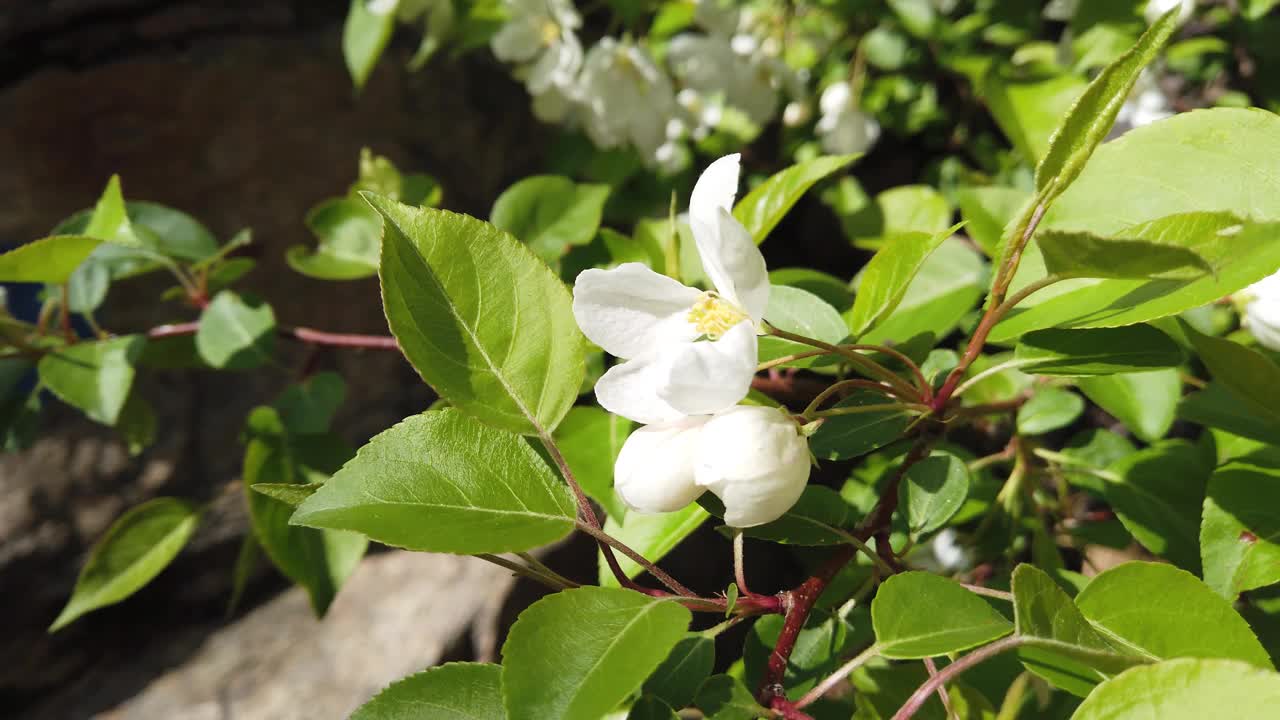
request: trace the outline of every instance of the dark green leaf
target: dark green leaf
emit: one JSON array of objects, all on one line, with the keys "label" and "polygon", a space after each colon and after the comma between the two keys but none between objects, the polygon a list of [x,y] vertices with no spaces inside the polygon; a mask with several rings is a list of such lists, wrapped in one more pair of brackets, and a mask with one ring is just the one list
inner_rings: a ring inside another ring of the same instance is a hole
[{"label": "dark green leaf", "polygon": [[579,185],[567,178],[553,175],[541,175],[524,178],[506,190],[495,200],[489,219],[495,227],[510,234],[528,246],[547,263],[555,263],[570,247],[589,244],[599,228],[604,206],[609,194],[609,187],[604,185]]},{"label": "dark green leaf", "polygon": [[233,370],[254,368],[270,360],[275,348],[276,322],[271,306],[253,297],[243,296],[231,290],[222,290],[203,311],[195,340],[197,349],[202,359],[214,368]]},{"label": "dark green leaf", "polygon": [[79,575],[70,600],[50,627],[49,632],[58,630],[90,611],[120,602],[147,584],[175,558],[195,531],[200,514],[185,502],[171,498],[157,498],[132,509],[119,518],[95,545]]},{"label": "dark green leaf", "polygon": [[[796,700],[820,680],[833,672],[845,660],[842,656],[849,642],[849,626],[838,616],[816,608],[810,614],[796,639],[784,673],[783,684],[790,699]],[[779,615],[770,615],[756,619],[745,642],[743,653],[745,682],[751,686],[758,686],[783,627],[784,619]]]},{"label": "dark green leaf", "polygon": [[30,242],[0,255],[0,282],[34,282],[58,284],[67,282],[75,269],[103,242],[97,238],[80,235],[55,235]]},{"label": "dark green leaf", "polygon": [[1135,239],[1101,237],[1087,233],[1046,230],[1035,236],[1043,256],[1046,272],[1066,278],[1175,279],[1201,276],[1209,272],[1210,268],[1206,260],[1187,248]]},{"label": "dark green leaf", "polygon": [[1017,410],[1017,425],[1019,432],[1029,435],[1043,434],[1066,426],[1075,421],[1084,411],[1085,403],[1080,396],[1061,388],[1048,387],[1037,391],[1029,400]]},{"label": "dark green leaf", "polygon": [[529,444],[515,435],[488,427],[452,408],[413,416],[376,436],[318,491],[304,502],[292,518],[294,525],[355,531],[388,545],[429,552],[477,553],[527,550],[557,540],[573,530],[576,506],[568,488]]},{"label": "dark green leaf", "polygon": [[525,609],[511,628],[503,647],[503,689],[508,716],[513,720],[542,720],[553,718],[592,720],[602,717],[636,689],[658,667],[685,634],[692,614],[676,602],[649,597],[629,590],[606,588],[582,587],[551,594]]},{"label": "dark green leaf", "polygon": [[1076,386],[1093,402],[1118,419],[1137,437],[1148,442],[1153,442],[1165,436],[1173,422],[1181,392],[1181,382],[1177,369],[1080,378]]},{"label": "dark green leaf", "polygon": [[660,699],[672,707],[682,708],[692,703],[698,690],[713,671],[715,660],[715,640],[702,635],[689,635],[678,642],[667,657],[643,684],[643,693]]},{"label": "dark green leaf", "polygon": [[384,689],[353,713],[348,720],[505,720],[506,712],[503,706],[502,683],[502,669],[499,665],[457,662],[441,665],[399,680]]},{"label": "dark green leaf", "polygon": [[953,581],[925,572],[906,572],[892,576],[881,585],[872,603],[871,611],[877,646],[884,657],[895,659],[912,659],[936,656],[968,649],[1002,637],[1012,631],[1013,625],[979,597]]},{"label": "dark green leaf", "polygon": [[1241,592],[1280,582],[1280,468],[1251,464],[1247,457],[1218,468],[1208,482],[1200,538],[1205,583],[1231,601]]},{"label": "dark green leaf", "polygon": [[845,167],[858,158],[861,154],[835,156],[821,156],[796,164],[775,174],[748,193],[734,206],[733,215],[742,223],[758,244],[762,242],[804,193],[817,182]]},{"label": "dark green leaf", "polygon": [[327,432],[334,415],[342,403],[346,392],[346,385],[342,377],[335,372],[324,371],[288,387],[274,404],[286,429],[296,435],[317,434]]},{"label": "dark green leaf", "polygon": [[1183,330],[1192,342],[1198,354],[1217,382],[1230,391],[1237,401],[1247,407],[1251,414],[1265,418],[1272,422],[1280,422],[1280,367],[1263,354],[1227,339],[1207,336],[1183,322]]},{"label": "dark green leaf", "polygon": [[761,717],[767,717],[770,712],[758,704],[752,694],[739,679],[727,675],[715,675],[708,679],[698,692],[694,705],[703,712],[707,720],[756,720]]},{"label": "dark green leaf", "polygon": [[[741,530],[745,535],[783,544],[816,546],[841,544],[847,542],[843,535],[831,529],[844,530],[852,526],[851,508],[837,492],[821,485],[810,485],[805,488],[797,502],[776,521]],[[717,517],[723,517],[724,507],[717,497],[708,493],[698,499],[698,504]]]},{"label": "dark green leaf", "polygon": [[1245,622],[1227,602],[1191,574],[1167,564],[1144,562],[1128,562],[1101,573],[1089,583],[1075,600],[1080,611],[1112,644],[1132,653],[1158,659],[1181,657],[1224,658],[1242,660],[1261,668],[1273,668],[1270,659]]},{"label": "dark green leaf", "polygon": [[38,363],[38,371],[41,383],[63,401],[81,410],[91,419],[107,425],[115,425],[128,399],[135,373],[134,366],[146,342],[145,338],[138,334],[94,342],[82,342],[64,347],[45,355]]},{"label": "dark green leaf", "polygon": [[1181,349],[1168,335],[1148,325],[1135,325],[1127,327],[1074,330],[1051,329],[1028,333],[1021,338],[1015,352],[1015,359],[1028,363],[1019,367],[1022,371],[1044,375],[1077,376],[1102,375],[1149,370],[1155,368],[1176,367],[1184,361]]},{"label": "dark green leaf", "polygon": [[[810,439],[810,449],[820,460],[842,460],[859,456],[884,446],[900,437],[910,421],[911,415],[906,410],[890,410],[833,416],[827,418]],[[834,407],[851,407],[883,404],[887,402],[883,395],[867,391],[852,394]]]},{"label": "dark green leaf", "polygon": [[572,313],[569,291],[549,269],[511,236],[473,218],[437,210],[411,208],[368,193],[364,196],[384,217],[385,232],[380,273],[383,299],[389,325],[405,354],[424,379],[451,404],[499,428],[526,434],[550,433],[574,403],[584,374],[583,342]]},{"label": "dark green leaf", "polygon": [[1125,526],[1141,544],[1154,554],[1167,559],[1196,574],[1200,570],[1198,534],[1206,484],[1212,470],[1199,450],[1185,441],[1173,439],[1126,456],[1108,469],[1107,473],[1116,477],[1104,485],[1103,494]]},{"label": "dark green leaf", "polygon": [[1220,429],[1261,442],[1274,442],[1280,435],[1280,422],[1270,413],[1265,413],[1253,403],[1247,403],[1239,399],[1237,395],[1220,382],[1215,381],[1210,383],[1204,390],[1186,395],[1176,409],[1179,418],[1206,426]]},{"label": "dark green leaf", "polygon": [[625,720],[680,720],[679,717],[669,704],[659,698],[649,695],[644,695],[638,699],[628,712]]}]

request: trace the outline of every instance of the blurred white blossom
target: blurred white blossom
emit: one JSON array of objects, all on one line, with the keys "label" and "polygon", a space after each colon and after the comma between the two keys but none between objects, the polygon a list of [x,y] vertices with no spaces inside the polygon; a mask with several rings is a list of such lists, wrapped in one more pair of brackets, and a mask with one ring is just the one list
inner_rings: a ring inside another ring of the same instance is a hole
[{"label": "blurred white blossom", "polygon": [[828,86],[822,93],[819,103],[821,115],[816,127],[823,149],[830,154],[842,154],[866,152],[879,139],[880,127],[875,118],[859,109],[849,83],[842,81]]},{"label": "blurred white blossom", "polygon": [[1129,97],[1121,107],[1116,117],[1116,122],[1109,137],[1115,137],[1131,129],[1144,126],[1169,117],[1175,114],[1167,98],[1158,85],[1155,75],[1145,69],[1139,76]]},{"label": "blurred white blossom", "polygon": [[1252,285],[1244,291],[1245,300],[1244,325],[1251,332],[1261,345],[1269,349],[1280,352],[1280,271]]},{"label": "blurred white blossom", "polygon": [[1145,18],[1149,24],[1153,24],[1168,11],[1179,8],[1178,23],[1186,22],[1192,15],[1196,0],[1149,0],[1144,11]]},{"label": "blurred white blossom", "polygon": [[667,122],[677,114],[674,93],[670,82],[645,49],[629,41],[620,42],[606,36],[587,53],[578,87],[578,96],[582,106],[582,121],[587,133],[598,147],[611,148],[629,144],[637,149],[644,160],[652,166],[660,163],[659,151],[667,144]]},{"label": "blurred white blossom", "polygon": [[520,64],[518,70],[533,98],[535,113],[544,120],[557,121],[565,117],[572,102],[579,73],[583,64],[583,49],[574,32],[581,24],[581,19],[569,0],[506,0],[509,19],[492,38],[491,47],[498,60]]}]

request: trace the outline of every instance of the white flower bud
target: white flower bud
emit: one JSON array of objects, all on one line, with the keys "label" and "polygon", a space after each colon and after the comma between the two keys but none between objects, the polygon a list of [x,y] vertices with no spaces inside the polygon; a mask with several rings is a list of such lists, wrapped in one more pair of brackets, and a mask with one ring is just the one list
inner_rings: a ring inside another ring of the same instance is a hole
[{"label": "white flower bud", "polygon": [[1271,350],[1280,352],[1280,271],[1249,287],[1245,292],[1249,297],[1245,310],[1244,323],[1261,345]]},{"label": "white flower bud", "polygon": [[1148,24],[1153,24],[1167,12],[1175,8],[1179,8],[1178,22],[1182,23],[1189,19],[1194,10],[1195,0],[1149,0],[1144,10],[1144,14]]},{"label": "white flower bud", "polygon": [[797,424],[774,408],[755,406],[737,406],[716,414],[703,426],[695,463],[696,483],[717,495],[725,506],[724,522],[731,527],[751,527],[775,520],[792,507],[804,490],[810,471],[810,457],[806,439],[801,436]]},{"label": "white flower bud", "polygon": [[804,101],[791,101],[785,107],[783,113],[783,123],[788,127],[798,127],[804,125],[812,117],[812,110],[810,104]]},{"label": "white flower bud", "polygon": [[643,426],[632,433],[625,442],[615,463],[614,472],[614,487],[620,498],[633,510],[650,513],[671,512],[682,509],[704,492],[705,488],[699,487],[695,480],[694,463],[700,444],[701,431],[710,416],[693,416],[670,422]]}]

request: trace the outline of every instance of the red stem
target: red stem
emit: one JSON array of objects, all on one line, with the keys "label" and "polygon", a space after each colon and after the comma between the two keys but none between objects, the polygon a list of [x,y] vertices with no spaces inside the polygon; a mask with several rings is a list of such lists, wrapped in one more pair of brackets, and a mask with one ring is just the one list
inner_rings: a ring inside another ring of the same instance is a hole
[{"label": "red stem", "polygon": [[1022,636],[1013,635],[980,648],[971,653],[960,658],[933,676],[917,689],[891,720],[908,720],[917,712],[934,692],[945,687],[946,683],[975,665],[1021,644],[1023,640]]},{"label": "red stem", "polygon": [[[395,338],[390,336],[336,333],[326,332],[304,327],[279,326],[276,331],[281,336],[291,338],[307,344],[323,346],[394,350],[399,350],[399,346]],[[149,338],[160,338],[195,334],[199,327],[199,321],[164,325],[153,328],[146,333]]]}]

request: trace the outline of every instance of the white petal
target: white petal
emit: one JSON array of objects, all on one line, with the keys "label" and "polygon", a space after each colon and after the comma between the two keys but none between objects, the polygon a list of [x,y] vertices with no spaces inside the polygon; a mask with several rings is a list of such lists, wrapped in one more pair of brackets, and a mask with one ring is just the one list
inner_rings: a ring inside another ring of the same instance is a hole
[{"label": "white petal", "polygon": [[542,47],[542,37],[539,23],[535,19],[523,18],[506,23],[491,39],[491,49],[499,60],[506,62],[520,62],[532,59]]},{"label": "white petal", "polygon": [[705,169],[696,183],[691,195],[689,213],[692,221],[715,227],[719,209],[732,210],[739,180],[740,154],[731,154],[718,159]]},{"label": "white petal", "polygon": [[639,263],[626,263],[609,270],[588,269],[579,274],[574,285],[573,312],[580,327],[589,339],[611,354],[621,358],[633,358],[675,342],[688,342],[697,336],[697,332],[687,319],[690,309],[700,294],[698,290],[690,288]]},{"label": "white petal", "polygon": [[695,483],[694,458],[698,449],[700,432],[709,417],[692,417],[673,422],[641,427],[628,437],[617,458],[614,469],[614,486],[620,498],[632,509],[642,512],[672,512],[685,507],[706,490]]},{"label": "white petal", "polygon": [[743,321],[731,328],[719,340],[689,343],[674,351],[667,367],[668,377],[658,391],[658,396],[673,408],[688,415],[709,414],[734,406],[747,395],[756,369],[758,357],[758,343],[753,324]]},{"label": "white petal", "polygon": [[670,374],[670,367],[673,356],[683,351],[682,347],[677,348],[667,347],[664,352],[654,352],[613,366],[595,384],[595,394],[599,403],[605,410],[643,424],[668,422],[681,419],[688,414],[674,408],[658,394],[659,389],[666,385]]},{"label": "white petal", "polygon": [[1275,294],[1275,276],[1271,276],[1250,287],[1249,290],[1255,297],[1245,306],[1244,323],[1261,345],[1272,350],[1280,351],[1280,297]]},{"label": "white petal", "polygon": [[739,406],[715,415],[703,428],[695,469],[696,482],[716,494],[725,506],[725,523],[733,527],[749,527],[774,521],[792,507],[806,486],[810,470],[810,459],[806,440],[800,435],[797,425],[775,408]]},{"label": "white petal", "polygon": [[745,311],[758,323],[768,305],[769,283],[767,268],[762,254],[745,227],[726,210],[718,209],[712,225],[704,224],[691,213],[690,224],[704,269],[721,295]]}]

